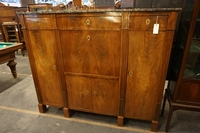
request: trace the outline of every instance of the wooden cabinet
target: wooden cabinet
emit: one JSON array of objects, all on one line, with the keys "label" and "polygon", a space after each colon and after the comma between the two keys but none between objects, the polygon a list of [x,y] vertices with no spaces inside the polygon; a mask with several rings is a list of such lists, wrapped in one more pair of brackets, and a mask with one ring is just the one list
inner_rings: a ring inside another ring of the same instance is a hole
[{"label": "wooden cabinet", "polygon": [[163,105],[162,114],[163,114],[164,109],[166,100],[168,99],[170,107],[168,118],[165,131],[166,130],[168,132],[173,112],[180,109],[180,110],[199,111],[200,111],[200,79],[199,75],[200,69],[200,63],[199,59],[200,51],[200,30],[199,32],[200,26],[200,1],[198,0],[186,0],[184,6],[178,35],[176,43],[174,44],[173,51],[170,63],[171,65],[171,70],[170,68],[168,72],[169,78],[169,83],[165,93],[165,96]]},{"label": "wooden cabinet", "polygon": [[[107,115],[118,116],[118,125],[123,126],[123,117],[152,121],[152,131],[156,131],[158,127],[158,119],[167,69],[176,24],[177,10],[168,9],[162,12],[149,10],[139,12],[132,9],[128,11],[118,10],[103,10],[96,12],[96,10],[88,12],[72,12],[68,13],[64,12],[50,13],[27,13],[20,15],[23,19],[23,29],[28,47],[29,57],[32,69],[38,94],[40,106],[47,105],[63,105],[66,118],[70,116],[69,110],[77,110]],[[156,23],[160,25],[159,34],[153,34],[153,27]],[[54,66],[59,69],[51,69]],[[63,103],[61,102],[63,97]]]}]

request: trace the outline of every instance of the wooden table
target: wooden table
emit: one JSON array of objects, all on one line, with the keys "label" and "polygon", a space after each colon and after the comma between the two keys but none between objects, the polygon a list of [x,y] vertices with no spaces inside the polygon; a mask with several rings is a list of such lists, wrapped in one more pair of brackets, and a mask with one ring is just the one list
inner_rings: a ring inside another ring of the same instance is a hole
[{"label": "wooden table", "polygon": [[0,64],[2,64],[8,62],[7,64],[10,68],[13,76],[15,79],[17,76],[16,69],[16,65],[17,63],[13,61],[17,58],[15,56],[15,51],[22,48],[22,43],[10,43],[0,42]]}]

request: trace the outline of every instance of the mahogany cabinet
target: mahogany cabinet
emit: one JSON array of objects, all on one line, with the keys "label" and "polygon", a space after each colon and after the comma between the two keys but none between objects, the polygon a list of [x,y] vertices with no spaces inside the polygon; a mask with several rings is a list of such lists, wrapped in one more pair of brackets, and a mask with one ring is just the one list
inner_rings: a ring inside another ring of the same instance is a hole
[{"label": "mahogany cabinet", "polygon": [[166,126],[166,133],[169,129],[171,120],[173,112],[177,110],[200,111],[200,72],[200,45],[200,0],[186,0],[184,4],[183,12],[178,35],[177,40],[173,49],[173,52],[170,63],[171,65],[171,69],[169,69],[169,83],[166,89],[164,101],[163,105],[162,114],[164,110],[166,100],[168,100],[170,109],[169,110],[168,118]]},{"label": "mahogany cabinet", "polygon": [[[172,44],[174,32],[176,25],[176,21],[179,9],[171,9],[167,8],[164,12],[162,9],[119,9],[79,11],[71,11],[49,12],[21,13],[22,25],[29,56],[32,71],[39,103],[40,112],[44,112],[43,108],[47,105],[63,107],[65,117],[70,117],[69,110],[77,110],[107,115],[118,116],[118,125],[122,127],[124,117],[152,121],[151,131],[157,131],[158,125],[158,117],[160,109],[167,70]],[[155,23],[159,24],[159,29],[158,34],[153,34],[153,27]]]}]

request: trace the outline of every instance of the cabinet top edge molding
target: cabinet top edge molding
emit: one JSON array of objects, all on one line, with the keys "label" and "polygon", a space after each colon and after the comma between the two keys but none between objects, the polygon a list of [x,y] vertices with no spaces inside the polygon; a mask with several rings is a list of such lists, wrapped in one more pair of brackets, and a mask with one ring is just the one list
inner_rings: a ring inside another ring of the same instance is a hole
[{"label": "cabinet top edge molding", "polygon": [[43,10],[39,11],[27,12],[17,12],[17,14],[36,14],[34,13],[40,14],[44,14],[59,13],[57,14],[62,13],[88,13],[92,12],[90,13],[94,12],[98,13],[99,12],[139,12],[137,11],[142,12],[144,12],[149,11],[147,12],[163,11],[179,11],[183,9],[181,8],[133,8],[131,9],[98,9],[82,10],[63,10],[49,11]]}]

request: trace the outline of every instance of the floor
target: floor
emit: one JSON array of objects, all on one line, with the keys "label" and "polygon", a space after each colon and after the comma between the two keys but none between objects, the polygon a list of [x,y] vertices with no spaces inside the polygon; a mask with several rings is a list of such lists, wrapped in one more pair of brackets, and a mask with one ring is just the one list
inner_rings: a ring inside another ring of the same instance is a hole
[{"label": "floor", "polygon": [[[117,125],[117,118],[115,117],[94,114],[81,112],[76,112],[69,118],[64,118],[62,109],[54,107],[48,107],[48,111],[45,113],[39,113],[37,106],[37,99],[36,94],[34,89],[34,85],[27,55],[23,57],[19,51],[16,55],[17,69],[18,76],[15,80],[12,76],[9,69],[6,64],[0,65],[0,121],[0,133],[151,133],[150,129],[151,123],[147,121],[136,120],[130,119],[125,119],[124,126],[119,128]],[[173,115],[170,127],[170,133],[195,133],[199,132],[200,128],[200,113],[196,112],[182,111],[176,111]],[[159,126],[158,133],[163,133],[165,128],[166,120],[168,112],[168,106],[166,106],[164,116],[159,118]]]}]

